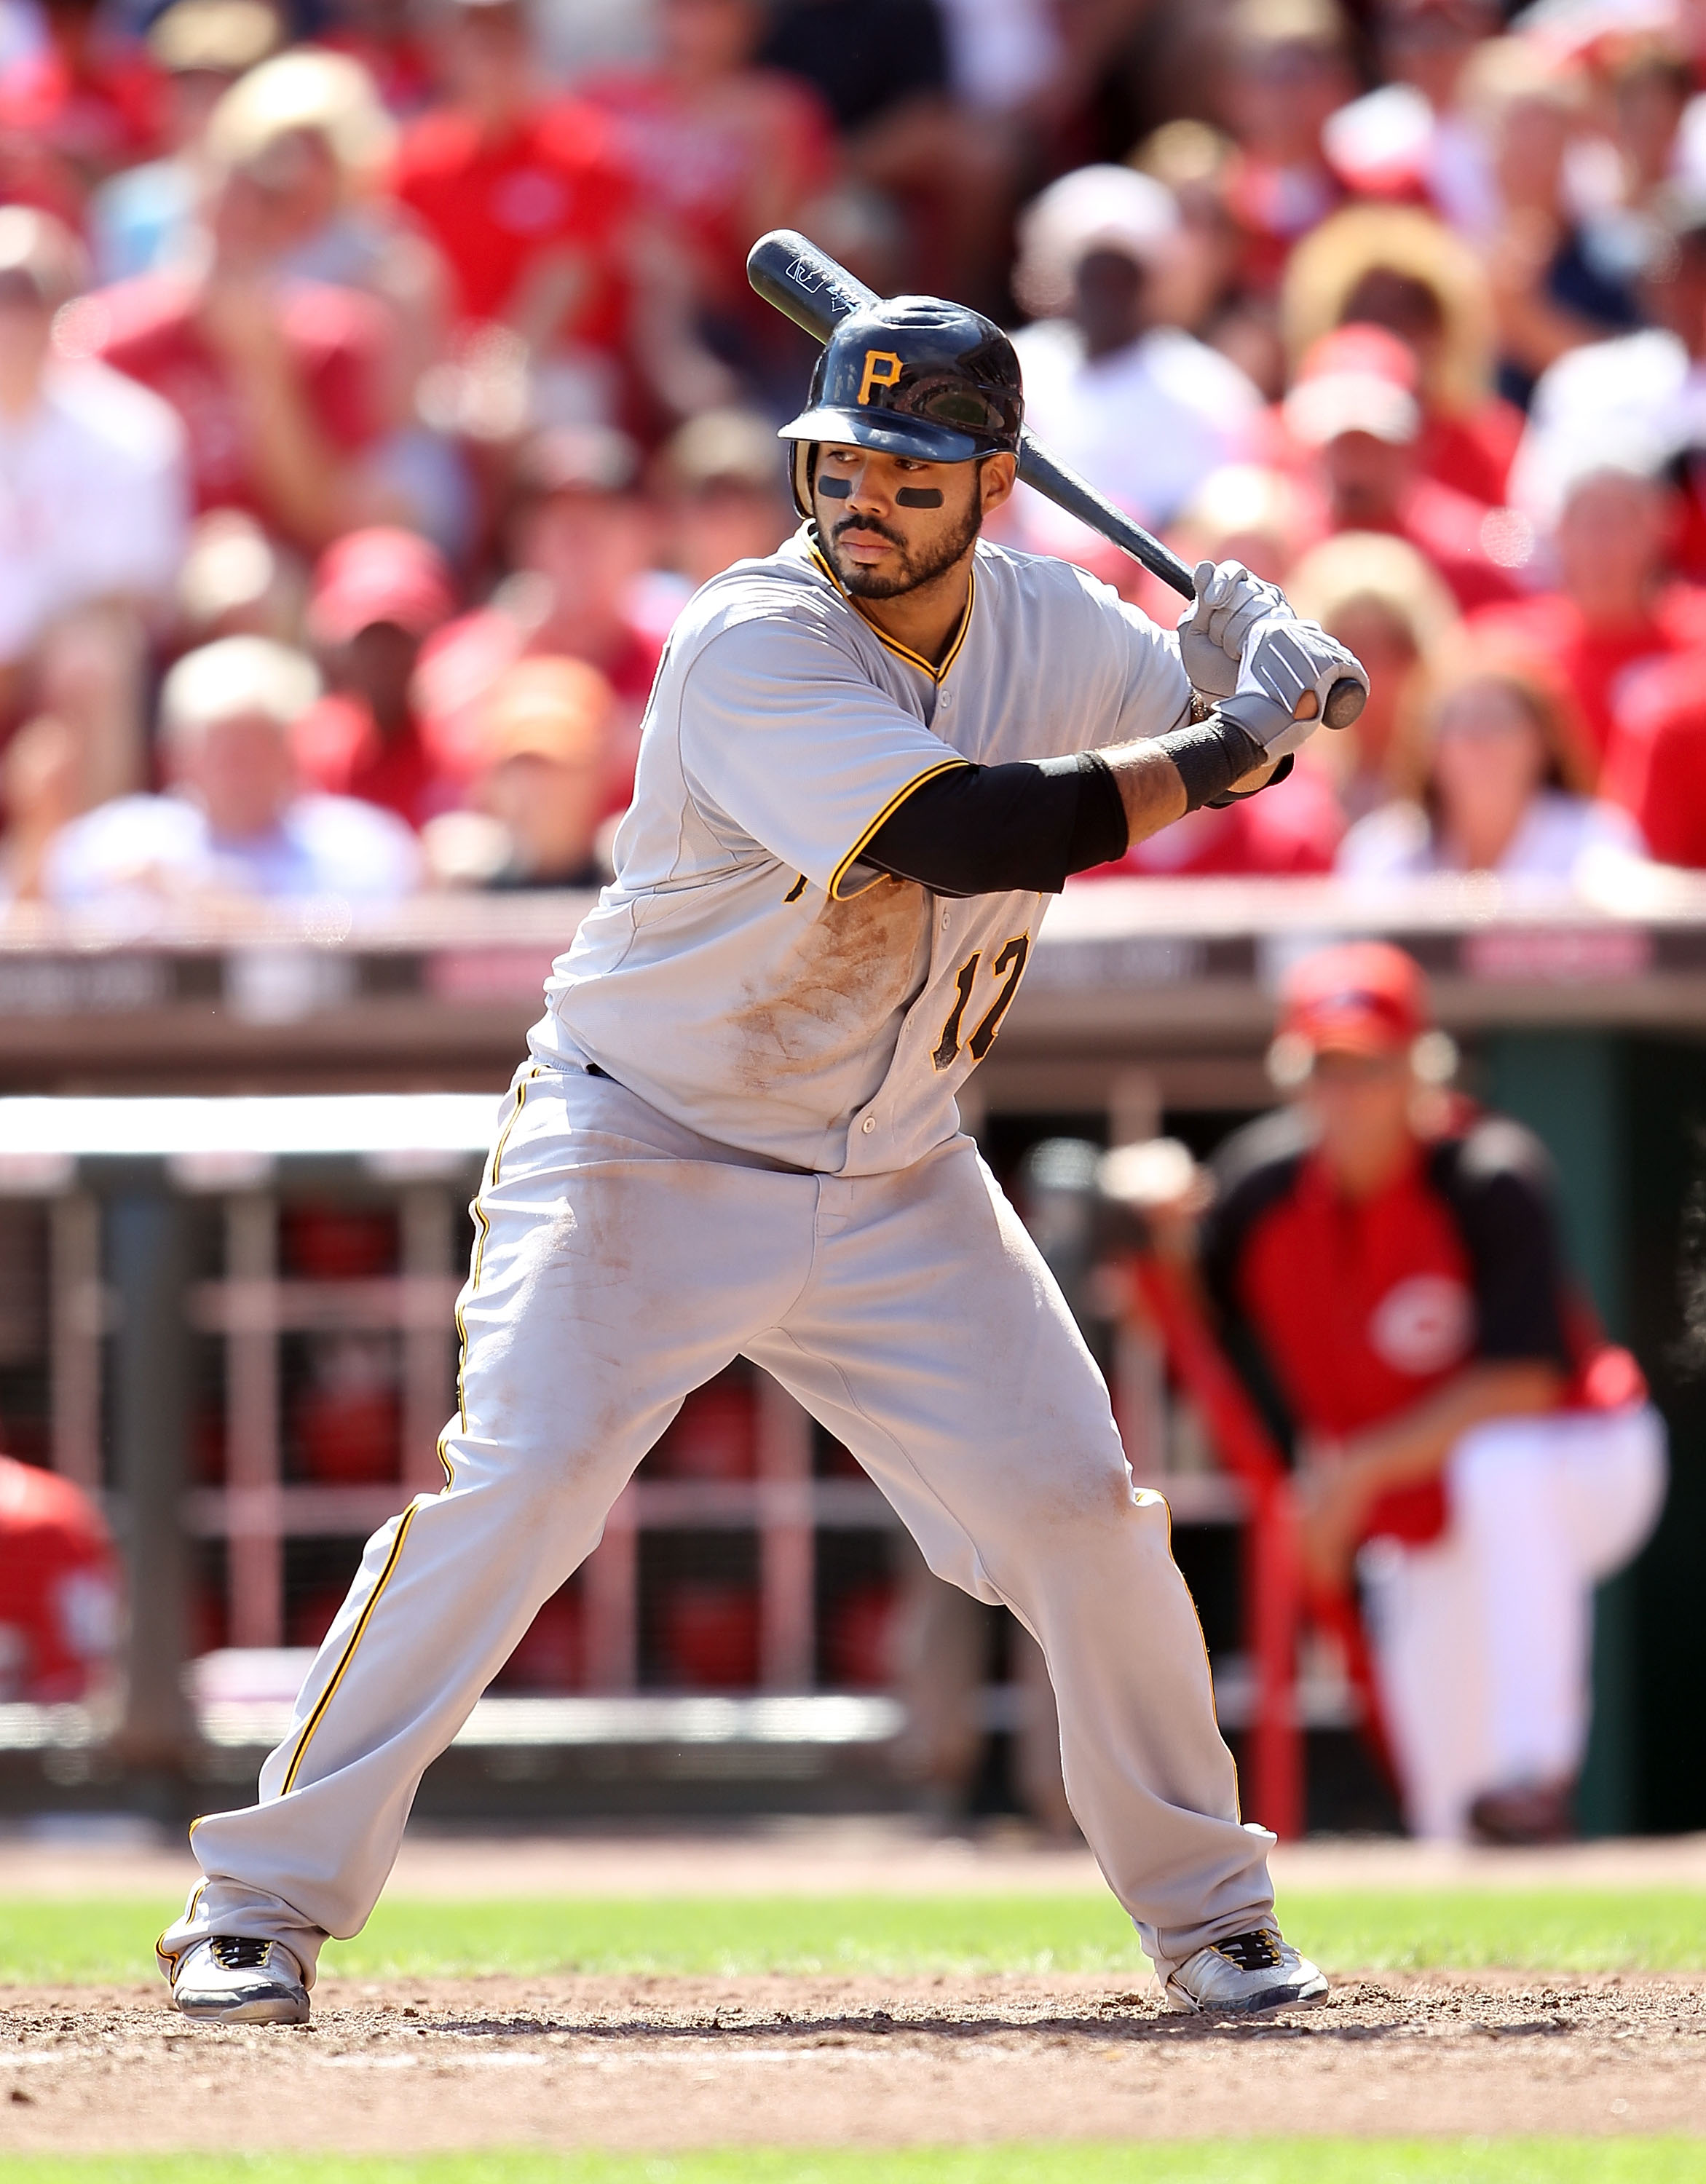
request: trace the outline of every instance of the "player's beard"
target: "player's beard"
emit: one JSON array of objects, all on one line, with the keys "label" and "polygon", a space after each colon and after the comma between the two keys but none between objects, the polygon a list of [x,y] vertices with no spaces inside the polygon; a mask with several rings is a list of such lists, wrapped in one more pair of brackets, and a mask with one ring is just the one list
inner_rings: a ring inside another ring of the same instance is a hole
[{"label": "player's beard", "polygon": [[[848,516],[832,528],[825,549],[844,590],[853,598],[886,599],[901,596],[939,578],[962,560],[980,535],[982,515],[980,494],[974,491],[959,523],[928,549],[916,552],[898,532],[872,518]],[[857,529],[883,537],[899,550],[900,566],[898,570],[883,572],[864,569],[845,560],[836,549],[841,533]]]}]

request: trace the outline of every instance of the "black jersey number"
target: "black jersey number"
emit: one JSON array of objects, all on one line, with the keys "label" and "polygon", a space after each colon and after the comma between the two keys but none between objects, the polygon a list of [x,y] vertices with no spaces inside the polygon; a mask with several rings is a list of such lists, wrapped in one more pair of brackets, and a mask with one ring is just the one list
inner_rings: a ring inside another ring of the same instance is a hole
[{"label": "black jersey number", "polygon": [[[1027,962],[1029,942],[1028,933],[1009,939],[992,960],[991,972],[1001,989],[965,1043],[974,1063],[981,1061],[990,1050],[1014,997]],[[962,1025],[970,1003],[982,959],[982,950],[973,950],[955,976],[956,998],[932,1060],[937,1071],[951,1067],[961,1051]]]}]

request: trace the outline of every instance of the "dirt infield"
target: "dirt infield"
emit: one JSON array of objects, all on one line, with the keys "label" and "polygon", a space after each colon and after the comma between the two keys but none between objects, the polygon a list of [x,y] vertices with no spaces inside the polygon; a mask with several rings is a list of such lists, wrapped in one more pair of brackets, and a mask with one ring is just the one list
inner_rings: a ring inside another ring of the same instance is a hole
[{"label": "dirt infield", "polygon": [[1326,2006],[1240,2026],[1165,2014],[1151,1984],[1137,1992],[1104,1975],[1045,1980],[524,1980],[322,1984],[309,2029],[198,2029],[171,2014],[156,1990],[10,1992],[0,2004],[0,2153],[259,2147],[399,2153],[494,2144],[662,2149],[734,2142],[872,2146],[1045,2137],[1211,2137],[1297,2132],[1469,2134],[1706,2131],[1706,1978],[1386,1975],[1341,1980]]}]

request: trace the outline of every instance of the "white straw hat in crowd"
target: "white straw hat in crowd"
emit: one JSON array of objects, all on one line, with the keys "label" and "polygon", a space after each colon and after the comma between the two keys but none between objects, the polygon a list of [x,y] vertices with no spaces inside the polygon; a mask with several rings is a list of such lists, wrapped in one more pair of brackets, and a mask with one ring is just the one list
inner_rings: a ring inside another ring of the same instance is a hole
[{"label": "white straw hat in crowd", "polygon": [[1177,246],[1180,225],[1176,203],[1165,186],[1128,167],[1096,164],[1079,170],[1051,184],[1022,212],[1017,226],[1018,254],[1013,276],[1014,295],[1026,312],[1035,317],[1057,317],[1070,309],[1075,272],[1081,260],[1094,249],[1110,248],[1125,253],[1146,267],[1163,264]]},{"label": "white straw hat in crowd", "polygon": [[344,176],[359,181],[379,173],[394,149],[396,130],[365,66],[343,54],[303,45],[280,53],[253,69],[221,97],[207,126],[206,151],[216,169],[248,168],[266,159],[284,139],[300,134],[316,134],[324,141]]},{"label": "white straw hat in crowd", "polygon": [[184,656],[170,671],[161,688],[160,711],[162,729],[168,744],[181,747],[193,744],[212,726],[242,715],[258,714],[287,731],[313,705],[321,693],[320,677],[313,662],[302,652],[261,636],[237,635],[217,640]]}]

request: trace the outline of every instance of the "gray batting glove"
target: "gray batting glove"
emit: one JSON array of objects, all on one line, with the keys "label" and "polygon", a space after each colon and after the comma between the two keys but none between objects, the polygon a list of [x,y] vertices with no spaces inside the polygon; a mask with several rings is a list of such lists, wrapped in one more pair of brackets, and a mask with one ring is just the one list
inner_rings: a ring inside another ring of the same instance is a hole
[{"label": "gray batting glove", "polygon": [[1177,626],[1184,667],[1193,687],[1207,697],[1230,698],[1237,685],[1240,660],[1250,632],[1264,618],[1289,609],[1280,588],[1258,579],[1236,560],[1216,565],[1205,560],[1192,572],[1196,598]]},{"label": "gray batting glove", "polygon": [[[1258,622],[1247,638],[1234,694],[1217,705],[1219,715],[1237,723],[1274,759],[1296,749],[1319,726],[1335,687],[1349,682],[1366,697],[1369,678],[1356,657],[1316,624],[1296,618],[1288,608]],[[1352,694],[1345,692],[1331,710],[1342,718],[1353,718],[1361,705],[1346,702]],[[1297,718],[1299,703],[1310,693],[1316,700],[1307,718]]]}]

